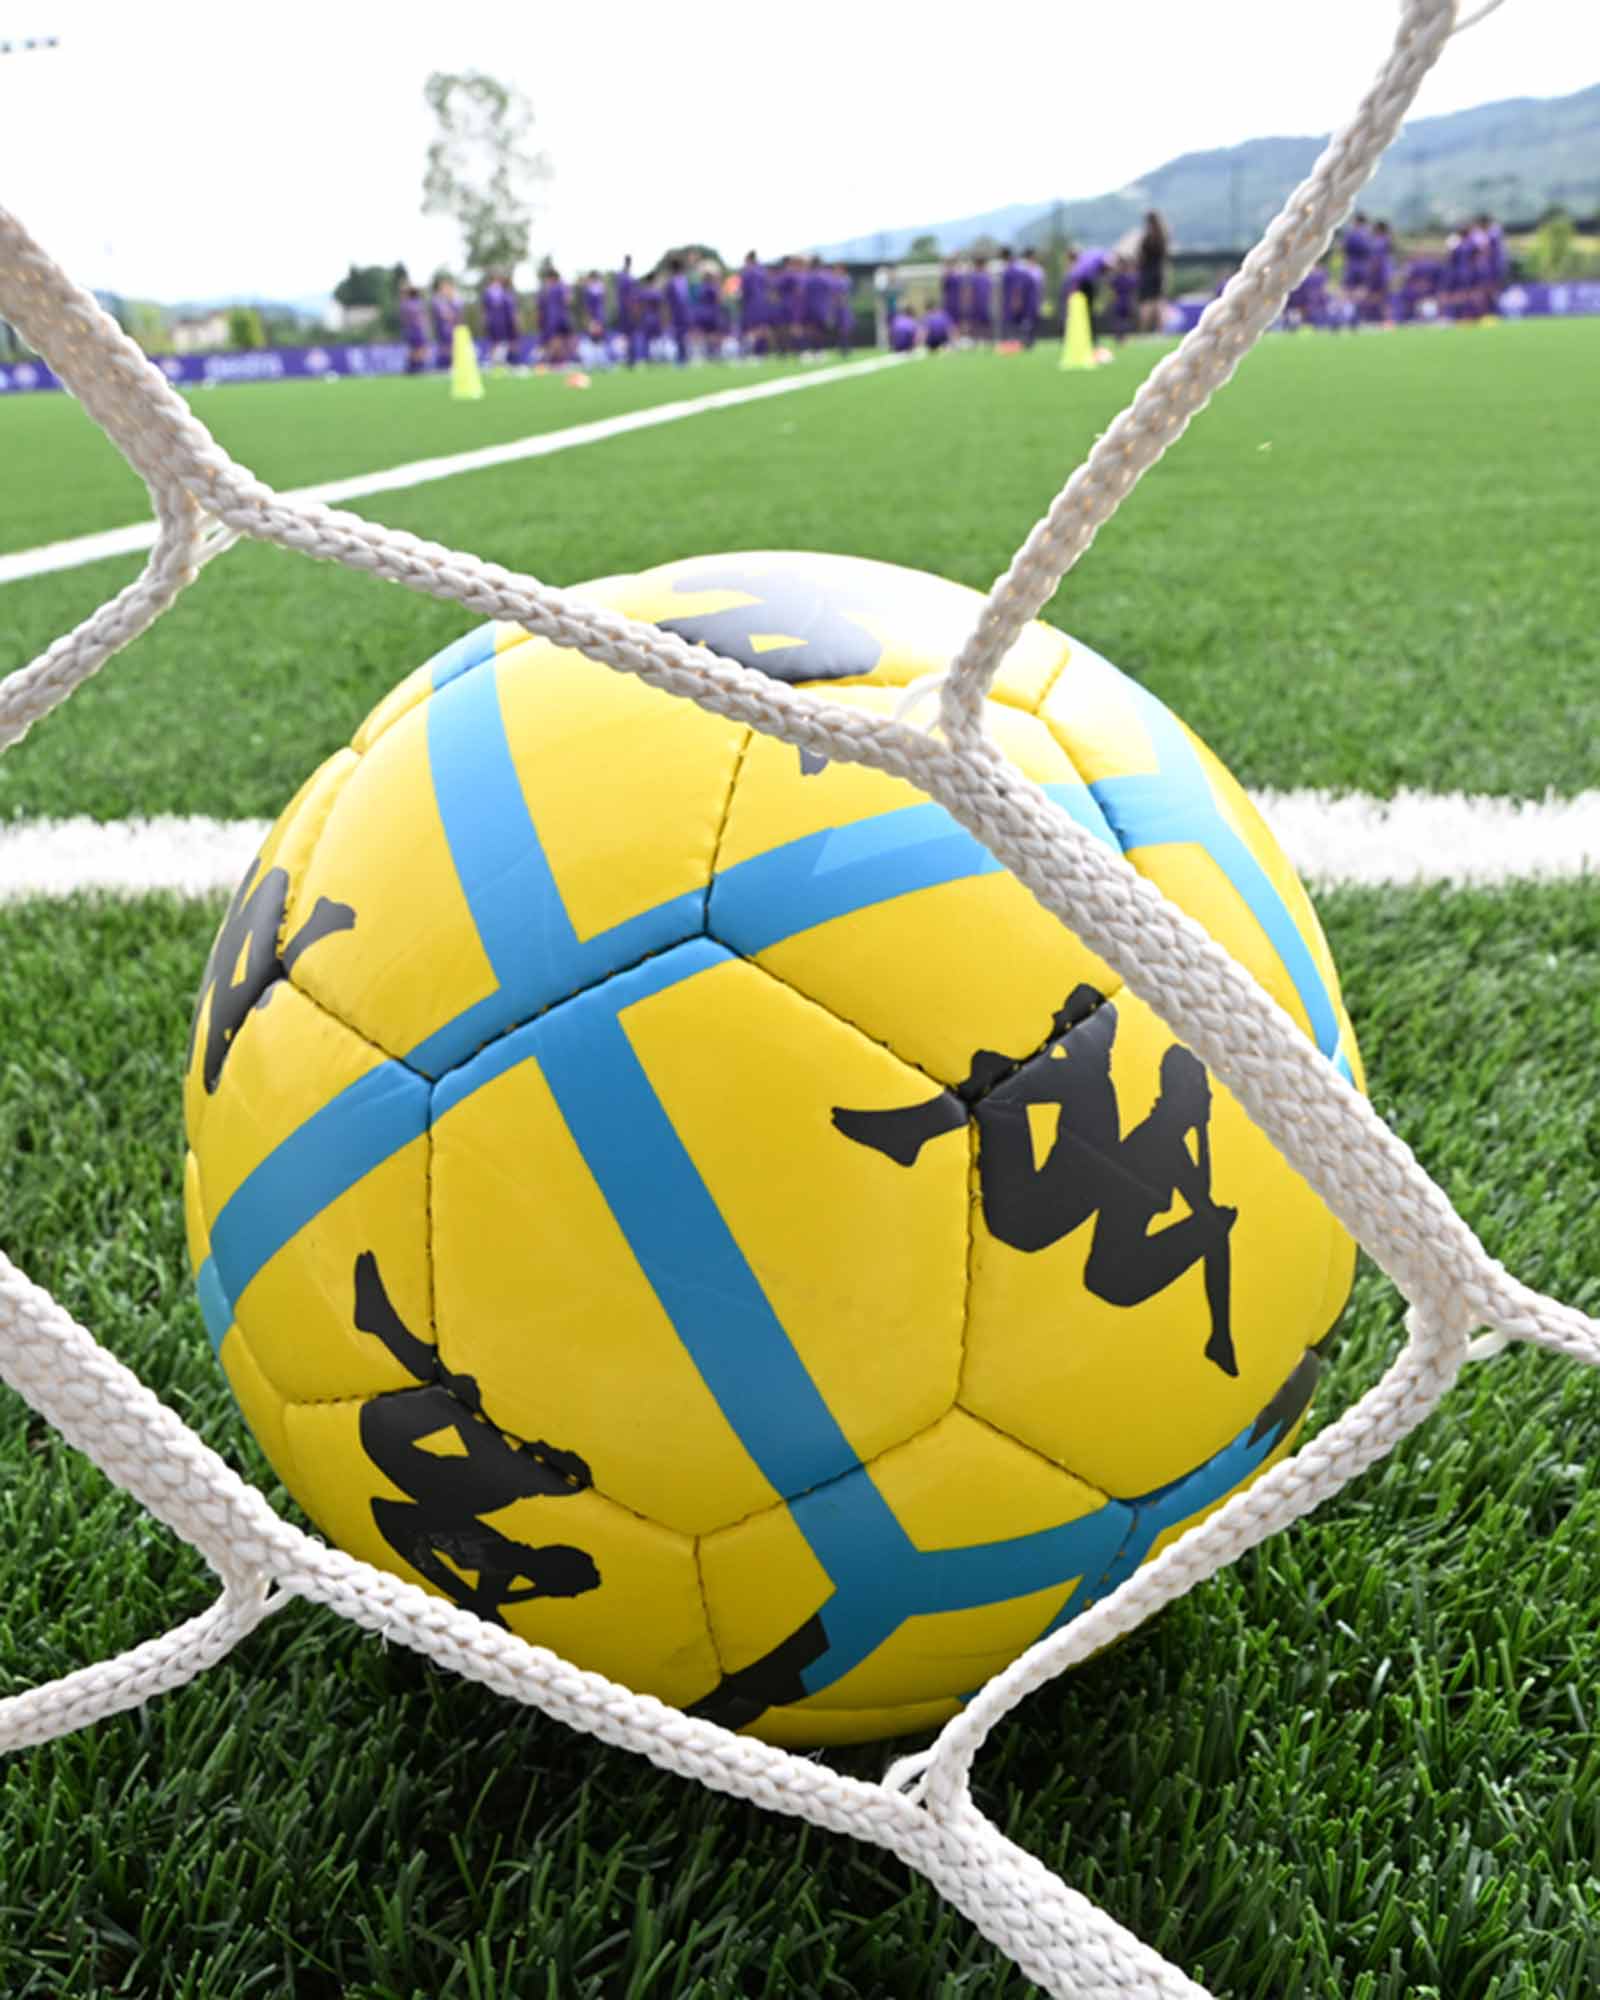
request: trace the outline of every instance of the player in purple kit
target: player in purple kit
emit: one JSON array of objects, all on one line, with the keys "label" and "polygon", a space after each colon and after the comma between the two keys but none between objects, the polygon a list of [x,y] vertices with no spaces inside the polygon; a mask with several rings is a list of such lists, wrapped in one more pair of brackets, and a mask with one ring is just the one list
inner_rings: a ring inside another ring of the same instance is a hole
[{"label": "player in purple kit", "polygon": [[692,304],[690,283],[684,271],[681,257],[673,257],[669,262],[664,295],[667,316],[676,350],[675,357],[678,366],[686,364],[689,357],[689,333],[692,317]]},{"label": "player in purple kit", "polygon": [[630,295],[632,325],[629,334],[629,364],[651,358],[652,348],[662,335],[662,309],[663,295],[658,274],[652,273],[633,283]]},{"label": "player in purple kit", "polygon": [[1365,213],[1359,211],[1354,214],[1341,239],[1342,261],[1340,284],[1346,300],[1353,303],[1358,315],[1367,286],[1367,266],[1371,242],[1368,219]]},{"label": "player in purple kit", "polygon": [[407,348],[407,374],[425,372],[430,360],[430,347],[424,303],[418,288],[409,282],[402,288],[399,303],[402,336]]},{"label": "player in purple kit", "polygon": [[802,269],[799,297],[800,335],[799,345],[804,353],[819,351],[828,341],[832,312],[832,281],[820,258],[815,256]]},{"label": "player in purple kit", "polygon": [[908,352],[916,347],[919,331],[917,319],[910,308],[909,301],[899,300],[890,318],[888,328],[890,348],[892,352]]},{"label": "player in purple kit", "polygon": [[1368,240],[1360,309],[1363,320],[1369,324],[1385,324],[1391,320],[1389,297],[1392,276],[1393,242],[1388,222],[1381,220],[1374,225]]},{"label": "player in purple kit", "polygon": [[946,349],[951,341],[956,324],[951,314],[941,305],[931,309],[925,316],[923,323],[923,334],[924,344],[931,353]]},{"label": "player in purple kit", "polygon": [[1469,285],[1469,317],[1476,320],[1490,313],[1490,300],[1495,288],[1491,274],[1491,245],[1486,217],[1479,217],[1467,232]]},{"label": "player in purple kit", "polygon": [[793,350],[803,354],[809,349],[809,325],[807,308],[814,295],[810,288],[811,266],[805,257],[797,256],[794,260],[796,271],[796,282],[793,297],[790,339]]},{"label": "player in purple kit", "polygon": [[1509,262],[1503,229],[1489,214],[1485,213],[1477,217],[1476,230],[1479,240],[1476,262],[1478,285],[1477,307],[1482,316],[1491,317],[1498,315],[1500,293],[1504,290],[1509,274]]},{"label": "player in purple kit", "polygon": [[725,320],[720,285],[720,274],[714,263],[706,262],[700,268],[693,287],[693,318],[703,357],[714,358],[720,354],[722,337],[725,331]]},{"label": "player in purple kit", "polygon": [[454,281],[447,275],[441,274],[435,281],[429,304],[429,310],[435,345],[435,366],[446,369],[451,363],[454,331],[462,316],[461,305]]},{"label": "player in purple kit", "polygon": [[542,357],[550,365],[559,365],[570,358],[572,333],[568,287],[553,266],[546,266],[539,291],[538,312]]},{"label": "player in purple kit", "polygon": [[960,328],[967,315],[967,276],[959,259],[952,257],[945,260],[941,278],[941,305],[953,328]]},{"label": "player in purple kit", "polygon": [[1137,324],[1137,307],[1138,273],[1133,261],[1127,256],[1119,255],[1114,258],[1110,269],[1111,309],[1109,330],[1120,344],[1125,341]]},{"label": "player in purple kit", "polygon": [[798,344],[795,329],[803,323],[802,274],[797,257],[791,253],[782,259],[773,277],[771,290],[774,310],[772,324],[774,336],[779,351],[786,353],[794,351]]},{"label": "player in purple kit", "polygon": [[1035,341],[1044,303],[1046,282],[1044,269],[1036,254],[1030,251],[1022,259],[1023,283],[1023,297],[1021,319],[1021,334],[1025,346],[1031,348]]},{"label": "player in purple kit", "polygon": [[769,342],[769,294],[770,276],[753,249],[747,252],[739,273],[739,318],[742,343],[746,354],[766,353]]},{"label": "player in purple kit", "polygon": [[1009,341],[1021,341],[1024,336],[1029,283],[1026,265],[1011,248],[1003,248],[999,254],[1004,261],[1000,283],[1001,328],[1003,338]]},{"label": "player in purple kit", "polygon": [[1328,272],[1320,263],[1289,293],[1285,309],[1285,324],[1292,329],[1324,327],[1327,323]]},{"label": "player in purple kit", "polygon": [[1093,323],[1098,287],[1111,262],[1111,253],[1103,248],[1091,246],[1078,254],[1063,279],[1060,296],[1061,318],[1065,327],[1069,300],[1074,293],[1082,293],[1087,301]]},{"label": "player in purple kit", "polygon": [[635,324],[634,296],[637,282],[633,271],[631,254],[624,256],[621,266],[613,275],[613,296],[614,326],[625,346],[628,365],[633,366],[637,359],[634,340]]},{"label": "player in purple kit", "polygon": [[1003,246],[997,255],[1002,259],[999,283],[1000,331],[1002,339],[1010,341],[1018,338],[1023,272],[1015,251],[1009,246]]},{"label": "player in purple kit", "polygon": [[847,267],[843,262],[837,262],[833,269],[833,326],[835,342],[840,352],[847,352],[852,345],[854,337],[854,309],[853,286]]},{"label": "player in purple kit", "polygon": [[1404,322],[1431,321],[1437,319],[1444,268],[1443,261],[1434,257],[1423,256],[1410,259],[1404,267],[1395,302],[1396,317]]},{"label": "player in purple kit", "polygon": [[606,289],[604,280],[598,270],[590,270],[583,280],[580,293],[580,311],[583,330],[589,339],[599,341],[603,339],[605,330]]},{"label": "player in purple kit", "polygon": [[498,272],[490,272],[480,292],[480,306],[484,339],[488,346],[488,362],[490,366],[504,367],[519,336],[516,299],[504,275]]},{"label": "player in purple kit", "polygon": [[967,331],[970,338],[979,343],[992,343],[994,336],[994,289],[987,258],[976,257],[974,261],[967,287]]},{"label": "player in purple kit", "polygon": [[1441,293],[1441,305],[1444,315],[1452,320],[1459,321],[1472,317],[1474,247],[1466,233],[1453,232],[1448,239]]}]

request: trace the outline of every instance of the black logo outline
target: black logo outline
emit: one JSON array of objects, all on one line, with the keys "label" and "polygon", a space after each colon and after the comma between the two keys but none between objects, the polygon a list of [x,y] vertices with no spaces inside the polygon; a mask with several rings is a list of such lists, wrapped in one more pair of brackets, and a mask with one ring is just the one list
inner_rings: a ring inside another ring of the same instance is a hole
[{"label": "black logo outline", "polygon": [[[1231,1234],[1239,1211],[1213,1200],[1210,1137],[1211,1087],[1206,1069],[1188,1048],[1174,1042],[1162,1055],[1157,1099],[1147,1116],[1124,1134],[1110,1063],[1117,1022],[1116,1007],[1086,982],[1071,993],[1041,1048],[1021,1060],[980,1048],[961,1084],[917,1105],[885,1110],[833,1109],[832,1122],[844,1136],[910,1169],[927,1143],[975,1120],[978,1132],[978,1171],[985,1224],[995,1239],[1027,1254],[1042,1251],[1091,1221],[1095,1225],[1083,1281],[1092,1295],[1121,1308],[1146,1303],[1197,1264],[1202,1267],[1211,1327],[1204,1356],[1227,1376],[1239,1375],[1231,1327]],[[1057,1105],[1059,1123],[1047,1157],[1036,1162],[1028,1112],[1031,1105]],[[1190,1213],[1156,1230],[1152,1225],[1178,1194]]]},{"label": "black logo outline", "polygon": [[[370,1502],[374,1522],[390,1547],[442,1593],[493,1624],[507,1626],[500,1607],[547,1597],[574,1597],[599,1587],[602,1575],[589,1552],[566,1544],[532,1545],[508,1536],[480,1517],[524,1498],[564,1498],[592,1487],[590,1467],[578,1454],[538,1441],[511,1440],[484,1415],[477,1378],[445,1369],[436,1349],[408,1331],[389,1297],[373,1251],[356,1258],[354,1324],[377,1338],[419,1385],[370,1397],[361,1406],[358,1432],[367,1457],[408,1499],[374,1496]],[[464,1450],[445,1456],[418,1448],[419,1438],[452,1429]],[[477,1583],[469,1583],[462,1571],[475,1572]]]},{"label": "black logo outline", "polygon": [[236,1038],[251,1010],[266,1006],[278,984],[287,978],[302,953],[327,936],[355,928],[356,916],[351,906],[321,896],[298,932],[278,949],[291,885],[288,871],[278,866],[257,876],[259,856],[234,893],[205,965],[191,1022],[187,1064],[192,1065],[208,995],[211,1002],[206,1028],[203,1081],[207,1094],[216,1092]]}]

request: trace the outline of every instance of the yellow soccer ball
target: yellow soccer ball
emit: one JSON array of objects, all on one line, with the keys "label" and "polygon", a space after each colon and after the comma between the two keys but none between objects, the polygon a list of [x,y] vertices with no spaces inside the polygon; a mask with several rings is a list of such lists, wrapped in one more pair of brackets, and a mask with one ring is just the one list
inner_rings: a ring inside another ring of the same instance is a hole
[{"label": "yellow soccer ball", "polygon": [[[230,906],[202,980],[186,1081],[188,1230],[203,1316],[242,1409],[283,1483],[334,1542],[629,1687],[784,1744],[841,1742],[933,1727],[1023,1648],[1077,1613],[1293,1444],[1352,1276],[1351,1240],[1190,1051],[936,804],[882,772],[813,757],[508,626],[473,631],[399,685],[286,808]],[[1013,646],[992,693],[988,728],[1021,767],[1220,939],[1348,1076],[1360,1066],[1329,951],[1298,879],[1240,788],[1162,704],[1092,651],[1037,622]],[[587,597],[874,714],[953,655],[981,599],[936,577],[838,555],[713,555],[583,587]]]}]

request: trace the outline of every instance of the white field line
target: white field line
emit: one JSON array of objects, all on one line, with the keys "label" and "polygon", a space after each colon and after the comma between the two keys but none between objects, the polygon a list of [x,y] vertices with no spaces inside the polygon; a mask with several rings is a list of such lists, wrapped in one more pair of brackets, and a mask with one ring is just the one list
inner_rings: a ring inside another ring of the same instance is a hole
[{"label": "white field line", "polygon": [[1386,799],[1320,790],[1262,791],[1251,795],[1301,875],[1316,885],[1421,885],[1436,883],[1492,886],[1506,882],[1567,879],[1600,873],[1600,790],[1528,800],[1456,792],[1437,794],[1406,790]]},{"label": "white field line", "polygon": [[[1527,802],[1480,796],[1407,792],[1388,800],[1303,790],[1254,795],[1299,871],[1314,885],[1495,884],[1600,875],[1600,791]],[[0,902],[64,896],[88,888],[129,896],[158,890],[196,896],[234,888],[270,826],[268,821],[167,816],[102,824],[86,818],[26,820],[0,826]]]},{"label": "white field line", "polygon": [[[811,368],[796,375],[660,405],[472,451],[420,461],[281,493],[282,500],[332,505],[564,451],[702,414],[878,372],[918,357],[896,354],[857,363]],[[0,556],[0,584],[150,549],[157,538],[154,521],[144,522]]]}]

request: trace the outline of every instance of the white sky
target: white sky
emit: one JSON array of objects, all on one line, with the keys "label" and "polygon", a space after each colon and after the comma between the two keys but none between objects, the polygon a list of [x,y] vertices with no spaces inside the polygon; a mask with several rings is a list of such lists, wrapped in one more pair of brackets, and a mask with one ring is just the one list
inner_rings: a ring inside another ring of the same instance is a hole
[{"label": "white sky", "polygon": [[[234,296],[288,298],[328,292],[350,262],[406,261],[419,276],[457,253],[450,227],[420,217],[420,181],[430,122],[420,92],[429,70],[480,67],[525,89],[556,171],[534,245],[570,271],[632,253],[646,264],[674,240],[706,240],[735,259],[1027,201],[1103,193],[1176,154],[1271,133],[1323,133],[1348,116],[1388,47],[1396,0],[1129,0],[1098,8],[1056,0],[786,0],[523,0],[523,4],[358,5],[325,0],[0,0],[0,40],[55,33],[58,51],[0,57],[0,196],[83,283],[160,299]],[[1600,80],[1600,9],[1589,0],[1513,0],[1453,43],[1425,83],[1413,115],[1439,114],[1500,97],[1561,95]]]}]

